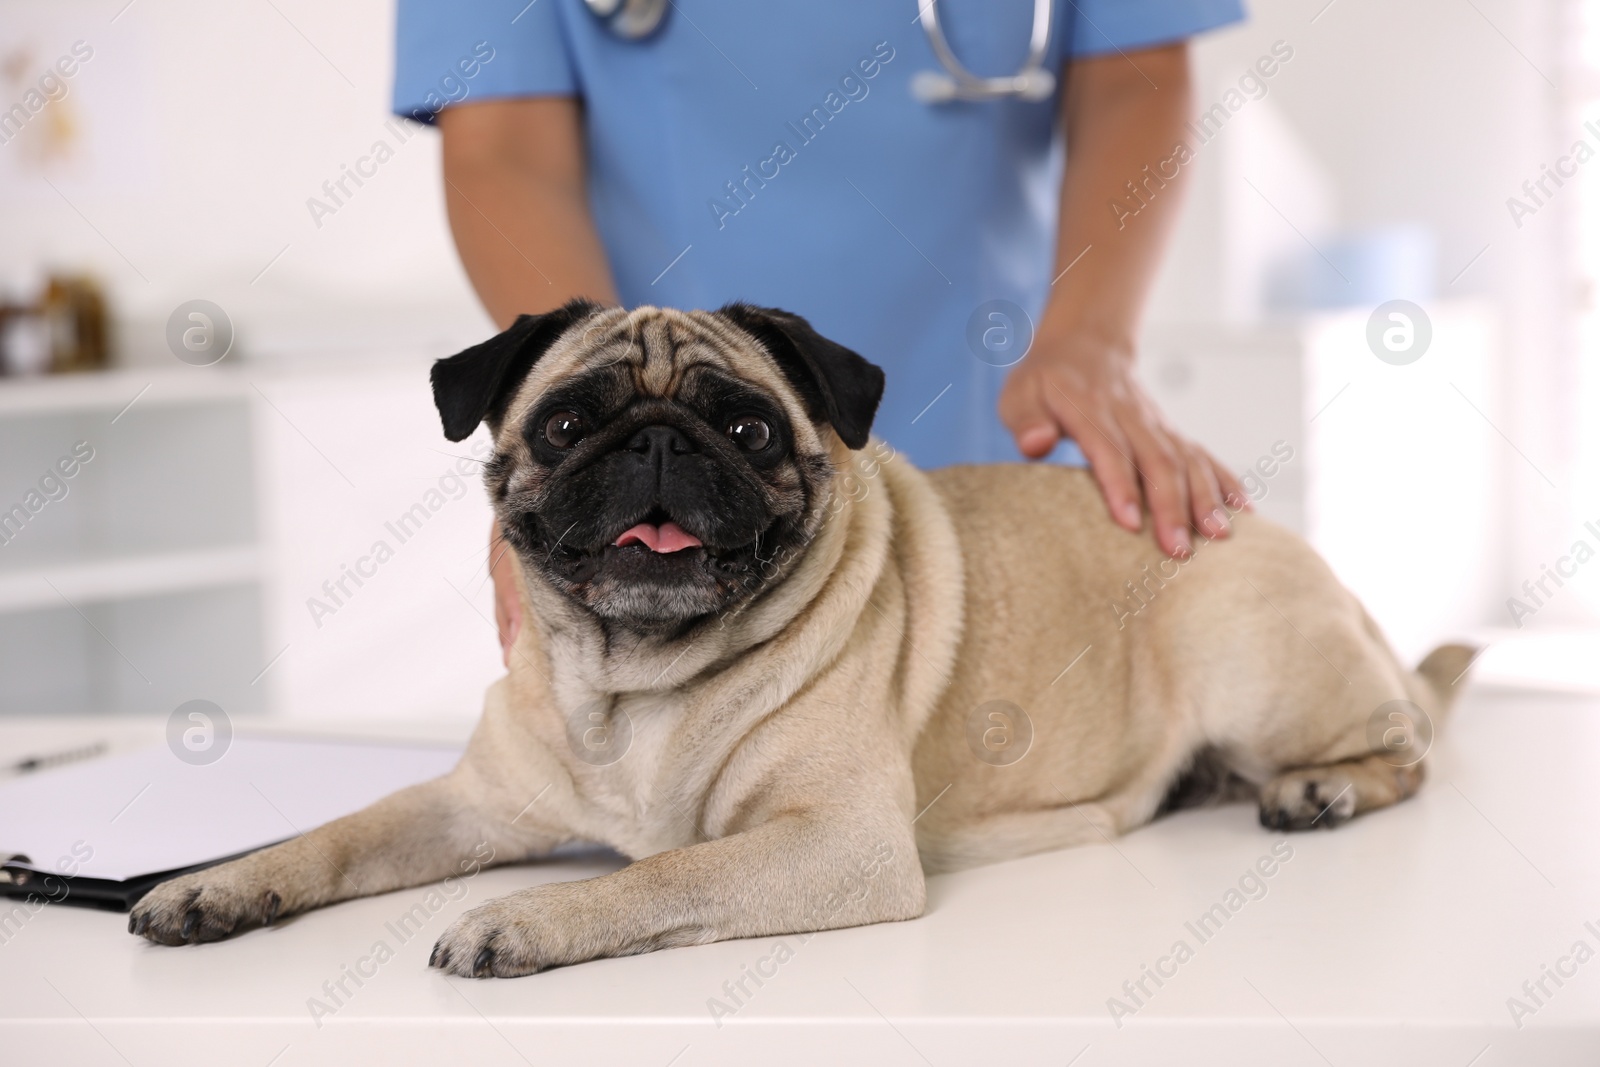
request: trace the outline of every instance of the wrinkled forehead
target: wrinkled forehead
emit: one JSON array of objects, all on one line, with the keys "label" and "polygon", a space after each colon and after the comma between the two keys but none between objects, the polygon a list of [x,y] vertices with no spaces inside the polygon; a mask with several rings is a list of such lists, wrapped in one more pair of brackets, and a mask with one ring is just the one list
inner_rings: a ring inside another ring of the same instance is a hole
[{"label": "wrinkled forehead", "polygon": [[534,367],[508,413],[507,424],[521,421],[548,391],[579,379],[607,381],[637,397],[677,397],[686,386],[711,374],[744,381],[780,404],[797,429],[810,423],[779,367],[751,337],[713,313],[680,311],[646,306],[628,311],[618,308],[606,309],[568,330]]}]

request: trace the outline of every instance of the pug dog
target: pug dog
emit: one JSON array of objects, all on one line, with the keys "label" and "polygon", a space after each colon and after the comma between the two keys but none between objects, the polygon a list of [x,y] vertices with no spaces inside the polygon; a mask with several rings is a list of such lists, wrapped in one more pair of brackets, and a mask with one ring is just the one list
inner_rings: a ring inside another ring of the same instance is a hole
[{"label": "pug dog", "polygon": [[1110,520],[1088,472],[1047,465],[968,466],[923,473],[869,435],[885,381],[881,370],[788,312],[734,304],[714,312],[607,308],[576,300],[434,365],[432,383],[446,438],[460,442],[486,421],[494,440],[484,479],[511,555],[526,621],[457,768],[275,847],[158,885],[132,909],[129,931],[165,945],[210,941],[314,907],[444,879],[489,854],[497,864],[534,861],[569,841],[604,842],[633,861],[605,877],[530,887],[471,909],[439,937],[429,964],[455,975],[512,977],[582,961],[677,946],[911,919],[925,911],[925,875],[1117,837],[1175,805],[1252,795],[1268,828],[1323,829],[1411,796],[1423,780],[1421,756],[1474,652],[1445,645],[1412,672],[1402,668],[1373,621],[1305,542],[1248,511],[1236,514],[1230,538],[1201,542],[1182,564]]}]

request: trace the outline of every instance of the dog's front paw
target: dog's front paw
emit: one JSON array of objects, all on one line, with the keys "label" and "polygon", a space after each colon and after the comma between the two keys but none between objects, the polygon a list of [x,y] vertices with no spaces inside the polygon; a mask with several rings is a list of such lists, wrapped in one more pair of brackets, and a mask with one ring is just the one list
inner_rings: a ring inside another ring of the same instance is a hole
[{"label": "dog's front paw", "polygon": [[141,898],[131,911],[128,932],[162,944],[174,945],[219,940],[240,929],[256,925],[271,925],[280,914],[283,902],[280,893],[248,876],[233,870],[238,864],[229,864],[162,882]]},{"label": "dog's front paw", "polygon": [[450,926],[436,942],[428,965],[462,977],[515,977],[534,973],[546,967],[569,961],[557,958],[560,948],[545,930],[550,918],[531,897],[535,891],[523,891],[481,905],[468,912]]},{"label": "dog's front paw", "polygon": [[1347,772],[1330,767],[1318,767],[1289,772],[1271,780],[1261,787],[1259,816],[1262,827],[1277,830],[1306,830],[1335,827],[1347,821],[1355,814],[1357,798],[1353,780]]},{"label": "dog's front paw", "polygon": [[518,977],[549,968],[604,957],[630,954],[714,939],[700,927],[679,927],[665,932],[639,926],[637,912],[596,889],[596,879],[583,882],[557,883],[526,889],[475,907],[451,925],[436,942],[428,965],[462,977]]}]

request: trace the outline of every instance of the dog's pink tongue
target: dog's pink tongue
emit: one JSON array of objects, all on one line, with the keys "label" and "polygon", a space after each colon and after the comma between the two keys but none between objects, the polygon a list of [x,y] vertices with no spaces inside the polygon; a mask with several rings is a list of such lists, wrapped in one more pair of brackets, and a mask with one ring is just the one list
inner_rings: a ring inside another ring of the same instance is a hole
[{"label": "dog's pink tongue", "polygon": [[658,526],[647,523],[640,523],[626,531],[613,543],[617,548],[639,542],[656,553],[673,553],[684,549],[701,546],[703,542],[671,521]]}]

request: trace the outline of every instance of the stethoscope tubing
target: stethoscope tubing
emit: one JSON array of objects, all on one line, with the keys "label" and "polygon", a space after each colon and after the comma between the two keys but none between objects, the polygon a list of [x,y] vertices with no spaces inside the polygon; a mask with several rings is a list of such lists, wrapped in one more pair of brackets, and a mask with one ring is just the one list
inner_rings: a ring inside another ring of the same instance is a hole
[{"label": "stethoscope tubing", "polygon": [[[1054,0],[1034,0],[1027,58],[1015,74],[1007,77],[979,77],[966,68],[949,43],[939,18],[938,0],[921,0],[917,19],[944,74],[928,70],[913,79],[913,91],[928,104],[956,101],[987,101],[1013,97],[1036,102],[1048,98],[1055,88],[1055,77],[1043,67],[1054,22]],[[664,20],[671,0],[585,0],[585,7],[615,35],[626,40],[640,40],[656,32]]]}]

